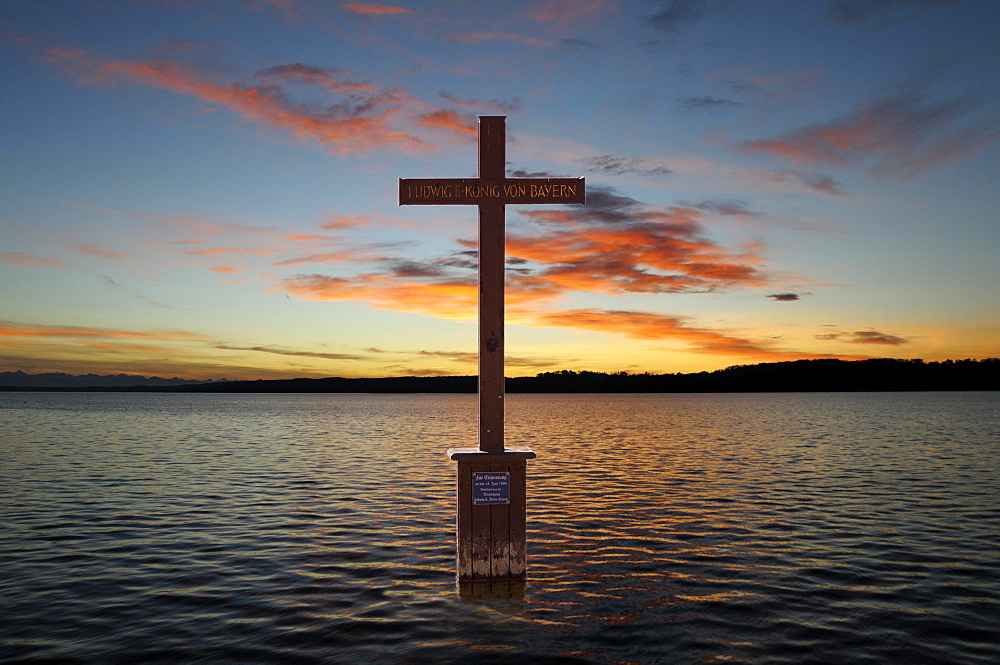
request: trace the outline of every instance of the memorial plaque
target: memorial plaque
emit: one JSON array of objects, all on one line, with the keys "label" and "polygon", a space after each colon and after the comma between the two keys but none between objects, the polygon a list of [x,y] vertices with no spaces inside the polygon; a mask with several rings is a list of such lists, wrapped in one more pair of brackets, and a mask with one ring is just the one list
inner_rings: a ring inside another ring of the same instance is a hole
[{"label": "memorial plaque", "polygon": [[508,204],[585,204],[585,178],[514,178],[492,179],[465,179],[399,179],[399,205],[480,205],[493,203]]},{"label": "memorial plaque", "polygon": [[475,472],[473,476],[473,505],[510,504],[510,474],[506,472]]}]

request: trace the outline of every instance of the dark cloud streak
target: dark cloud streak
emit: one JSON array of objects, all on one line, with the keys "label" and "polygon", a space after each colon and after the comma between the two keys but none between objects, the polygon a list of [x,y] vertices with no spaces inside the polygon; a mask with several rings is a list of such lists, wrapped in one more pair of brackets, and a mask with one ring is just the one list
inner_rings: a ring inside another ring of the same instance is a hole
[{"label": "dark cloud streak", "polygon": [[739,216],[758,217],[762,214],[746,208],[746,202],[731,200],[723,200],[706,200],[698,202],[681,202],[682,205],[704,211],[719,215],[730,216]]},{"label": "dark cloud streak", "polygon": [[259,346],[251,347],[243,347],[224,345],[219,344],[214,347],[222,350],[251,351],[297,357],[306,357],[333,360],[364,360],[366,357],[352,354],[337,354],[301,351],[297,351],[285,350]]},{"label": "dark cloud streak", "polygon": [[664,176],[672,173],[671,169],[663,165],[657,165],[653,162],[639,158],[617,156],[605,154],[586,158],[582,160],[587,167],[588,171],[613,175],[622,175],[628,173],[636,173],[647,176]]},{"label": "dark cloud streak", "polygon": [[836,332],[820,334],[815,336],[818,339],[826,341],[841,341],[852,344],[875,344],[896,346],[906,344],[910,342],[908,339],[890,334],[873,330],[867,331],[843,332]]},{"label": "dark cloud streak", "polygon": [[667,0],[660,3],[661,9],[646,20],[651,26],[668,33],[674,33],[682,26],[701,17],[707,12],[712,11],[727,4],[727,0]]},{"label": "dark cloud streak", "polygon": [[679,106],[683,109],[691,111],[699,111],[703,110],[710,111],[729,109],[745,106],[743,102],[706,96],[701,96],[697,97],[689,97],[681,98],[678,102]]},{"label": "dark cloud streak", "polygon": [[488,110],[503,113],[516,113],[521,109],[522,103],[520,97],[515,97],[508,101],[504,101],[497,99],[488,100],[466,99],[462,99],[446,91],[437,92],[439,97],[455,105],[468,108]]},{"label": "dark cloud streak", "polygon": [[914,12],[932,9],[942,9],[959,4],[960,0],[837,0],[829,5],[825,11],[825,17],[828,21],[845,26],[856,26],[868,22],[874,23],[880,28],[905,19],[904,12]]}]

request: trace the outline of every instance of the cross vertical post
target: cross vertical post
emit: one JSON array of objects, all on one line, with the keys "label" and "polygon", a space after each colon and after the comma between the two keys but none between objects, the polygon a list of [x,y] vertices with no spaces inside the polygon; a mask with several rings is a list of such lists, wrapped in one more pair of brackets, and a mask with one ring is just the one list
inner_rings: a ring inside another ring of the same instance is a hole
[{"label": "cross vertical post", "polygon": [[478,448],[449,448],[448,457],[457,462],[456,485],[456,569],[459,582],[505,583],[523,580],[526,574],[526,461],[537,456],[530,447],[506,445],[504,435],[504,358],[505,204],[585,204],[584,178],[506,178],[505,116],[479,116],[478,178],[422,179],[399,179],[399,205],[475,205],[479,207],[478,394],[479,405]]},{"label": "cross vertical post", "polygon": [[[504,431],[504,348],[505,230],[505,212],[503,202],[479,204],[479,354],[478,392],[479,402],[479,448],[484,451],[501,452],[505,450]],[[505,117],[488,116],[480,118],[479,149],[479,179],[500,180],[504,178],[506,165],[505,150]]]}]

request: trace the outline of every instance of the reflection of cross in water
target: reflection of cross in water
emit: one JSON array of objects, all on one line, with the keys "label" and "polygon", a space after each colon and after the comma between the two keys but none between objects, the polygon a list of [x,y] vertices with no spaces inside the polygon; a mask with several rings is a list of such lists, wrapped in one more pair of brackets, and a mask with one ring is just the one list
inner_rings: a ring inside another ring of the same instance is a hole
[{"label": "reflection of cross in water", "polygon": [[505,116],[479,116],[479,178],[433,179],[399,179],[399,205],[477,205],[479,210],[479,450],[494,452],[504,452],[504,287],[505,265],[505,204],[585,204],[585,183],[583,178],[505,178]]}]

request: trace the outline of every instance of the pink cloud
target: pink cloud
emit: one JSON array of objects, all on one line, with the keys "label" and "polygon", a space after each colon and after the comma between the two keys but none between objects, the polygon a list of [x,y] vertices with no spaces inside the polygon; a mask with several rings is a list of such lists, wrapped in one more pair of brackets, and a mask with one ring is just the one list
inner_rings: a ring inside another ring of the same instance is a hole
[{"label": "pink cloud", "polygon": [[745,152],[768,154],[807,164],[823,163],[843,167],[865,166],[876,177],[897,176],[903,179],[910,178],[929,168],[941,167],[961,159],[994,141],[1000,134],[1000,123],[986,107],[986,98],[973,95],[951,98],[933,99],[924,92],[914,92],[871,103],[830,122],[803,127],[776,138],[744,142],[741,146]]},{"label": "pink cloud", "polygon": [[321,228],[331,230],[371,226],[375,224],[372,218],[362,215],[347,216],[341,215],[336,215],[331,217],[328,221],[321,225]]},{"label": "pink cloud", "polygon": [[327,236],[308,234],[292,234],[285,236],[285,239],[294,242],[305,242],[326,241],[331,238]]},{"label": "pink cloud", "polygon": [[[427,107],[399,89],[381,90],[370,84],[346,81],[343,72],[295,64],[276,67],[236,80],[225,80],[230,74],[169,59],[146,62],[112,61],[102,62],[88,59],[85,52],[51,48],[48,52],[50,61],[75,77],[78,82],[89,85],[115,85],[127,81],[168,90],[227,108],[245,119],[289,132],[299,140],[316,142],[334,154],[348,154],[386,147],[407,151],[430,149],[418,136],[397,126],[415,114],[427,114]],[[295,101],[286,89],[290,83],[306,84],[339,98],[332,103],[319,104]]]},{"label": "pink cloud", "polygon": [[299,265],[312,265],[334,263],[358,263],[371,261],[377,259],[377,255],[371,253],[370,248],[348,248],[343,250],[328,252],[320,252],[298,255],[268,264],[272,267],[279,267]]},{"label": "pink cloud", "polygon": [[8,252],[4,253],[0,253],[0,262],[15,265],[30,267],[54,267],[64,269],[70,269],[73,267],[58,259],[47,257],[42,257],[35,254],[23,252]]},{"label": "pink cloud", "polygon": [[97,244],[93,243],[81,243],[72,248],[81,253],[86,254],[100,258],[113,259],[120,259],[129,257],[127,253],[119,252],[108,250]]},{"label": "pink cloud", "polygon": [[618,10],[621,5],[621,0],[550,0],[540,4],[529,12],[529,17],[537,21],[551,23],[559,30],[564,31],[575,25],[590,24],[595,22]]},{"label": "pink cloud", "polygon": [[174,253],[192,256],[201,256],[206,257],[245,254],[272,254],[276,251],[272,248],[247,248],[225,247],[208,247],[208,248],[185,250],[174,250]]},{"label": "pink cloud", "polygon": [[412,224],[407,220],[400,218],[377,214],[339,215],[334,214],[329,216],[326,221],[320,227],[327,230],[344,230],[358,228],[377,226],[397,226],[408,227]]},{"label": "pink cloud", "polygon": [[[449,139],[465,142],[475,131],[474,123],[454,111],[421,101],[399,88],[384,89],[370,82],[354,81],[342,70],[295,63],[274,66],[255,73],[240,73],[205,64],[192,64],[177,57],[191,58],[192,47],[163,48],[157,57],[142,61],[101,61],[80,50],[56,47],[46,50],[45,59],[71,76],[80,84],[109,86],[135,83],[195,98],[219,108],[225,108],[248,121],[290,134],[299,141],[318,144],[332,154],[345,155],[388,149],[412,152],[433,150],[440,137],[429,143],[421,136],[426,130],[449,129]],[[504,103],[494,100],[486,104],[499,105]],[[370,8],[382,5],[356,5]]]},{"label": "pink cloud", "polygon": [[387,16],[407,14],[413,13],[412,10],[399,6],[385,5],[373,3],[343,3],[342,7],[347,10],[355,13],[367,15]]}]

